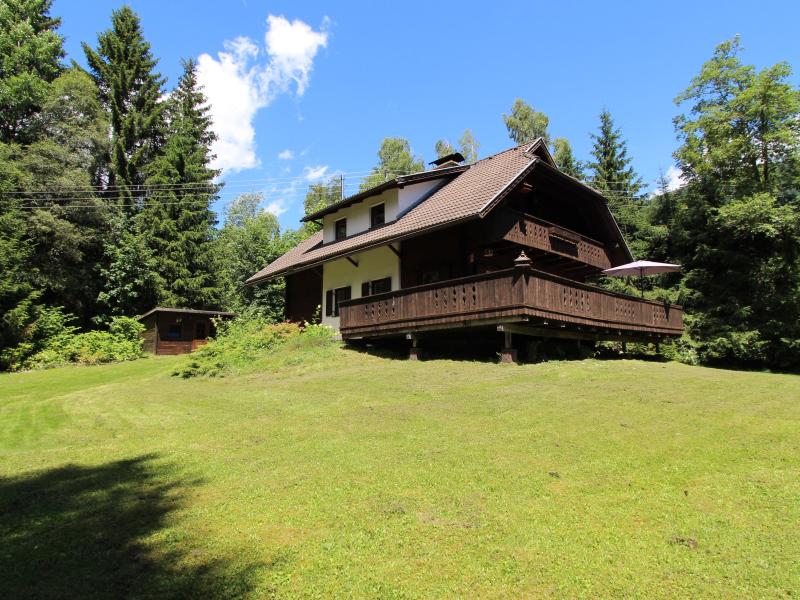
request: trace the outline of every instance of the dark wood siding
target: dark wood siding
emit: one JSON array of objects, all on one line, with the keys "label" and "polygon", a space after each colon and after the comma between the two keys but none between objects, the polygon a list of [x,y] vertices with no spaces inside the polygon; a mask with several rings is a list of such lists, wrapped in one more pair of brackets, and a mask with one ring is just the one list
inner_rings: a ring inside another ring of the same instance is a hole
[{"label": "dark wood siding", "polygon": [[[170,355],[188,353],[206,343],[207,338],[215,336],[215,328],[211,316],[188,313],[164,312],[158,312],[147,317],[143,322],[146,328],[143,334],[143,347],[144,351],[162,355]],[[198,335],[201,331],[205,335]]]},{"label": "dark wood siding", "polygon": [[660,336],[679,336],[682,331],[682,311],[680,307],[618,294],[532,269],[509,269],[501,271],[415,287],[346,302],[341,307],[341,332],[344,337],[383,334],[435,327],[445,329],[464,324],[479,325],[484,322],[502,319],[511,322],[536,322],[543,327],[560,323],[597,330],[597,335],[610,334],[610,340],[622,334],[637,336],[652,334]]},{"label": "dark wood siding", "polygon": [[289,321],[298,322],[314,322],[318,309],[322,303],[322,279],[320,270],[316,268],[303,271],[286,276],[286,290],[285,318]]}]

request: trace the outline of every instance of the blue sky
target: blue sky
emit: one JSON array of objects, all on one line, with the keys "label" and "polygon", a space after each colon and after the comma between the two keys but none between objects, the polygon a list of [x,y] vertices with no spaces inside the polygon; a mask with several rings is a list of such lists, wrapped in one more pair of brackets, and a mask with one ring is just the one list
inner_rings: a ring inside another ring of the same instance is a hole
[{"label": "blue sky", "polygon": [[[297,227],[306,187],[312,178],[344,171],[347,184],[357,186],[357,177],[375,165],[377,150],[384,136],[407,137],[415,153],[432,161],[434,143],[440,136],[455,142],[465,128],[470,128],[480,143],[481,157],[511,146],[501,117],[519,96],[549,116],[551,135],[569,138],[579,159],[589,158],[589,132],[596,130],[599,110],[607,106],[627,140],[636,169],[648,183],[670,168],[676,143],[671,119],[678,111],[673,102],[718,43],[739,33],[745,46],[744,61],[761,67],[785,60],[800,70],[800,45],[797,30],[799,2],[629,2],[419,2],[385,3],[225,1],[142,0],[129,3],[141,17],[145,34],[171,87],[179,75],[181,57],[200,57],[203,80],[215,103],[220,137],[219,159],[226,185],[218,209],[241,191],[262,191],[284,227]],[[97,32],[108,28],[111,10],[122,2],[55,0],[53,14],[62,17],[68,57],[86,65],[80,42],[95,44]]]}]

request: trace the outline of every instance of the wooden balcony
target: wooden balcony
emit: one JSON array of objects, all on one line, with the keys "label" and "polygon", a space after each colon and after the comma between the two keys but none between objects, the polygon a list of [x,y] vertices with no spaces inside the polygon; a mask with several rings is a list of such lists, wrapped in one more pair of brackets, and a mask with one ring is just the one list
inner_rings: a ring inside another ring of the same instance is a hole
[{"label": "wooden balcony", "polygon": [[612,264],[606,249],[601,242],[549,222],[515,210],[506,208],[499,210],[492,224],[492,239],[501,239],[584,263],[600,270],[610,268]]},{"label": "wooden balcony", "polygon": [[618,294],[526,267],[511,269],[440,282],[347,301],[340,305],[340,332],[345,339],[352,338],[402,334],[417,331],[508,324],[524,327],[529,334],[557,337],[568,336],[591,339],[641,339],[681,335],[683,328],[683,311],[680,307]]}]

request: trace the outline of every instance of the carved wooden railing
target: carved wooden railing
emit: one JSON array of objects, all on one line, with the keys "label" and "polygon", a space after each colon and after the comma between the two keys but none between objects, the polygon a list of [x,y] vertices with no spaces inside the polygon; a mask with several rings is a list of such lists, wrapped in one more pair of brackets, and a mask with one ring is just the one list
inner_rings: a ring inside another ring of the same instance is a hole
[{"label": "carved wooden railing", "polygon": [[340,329],[343,336],[386,333],[430,326],[453,326],[478,323],[491,319],[534,319],[588,326],[600,329],[672,335],[680,335],[683,327],[681,308],[608,291],[526,267],[522,267],[415,287],[343,302],[340,307]]},{"label": "carved wooden railing", "polygon": [[566,257],[605,270],[613,265],[603,244],[591,238],[541,219],[507,208],[498,211],[494,221],[494,237]]}]

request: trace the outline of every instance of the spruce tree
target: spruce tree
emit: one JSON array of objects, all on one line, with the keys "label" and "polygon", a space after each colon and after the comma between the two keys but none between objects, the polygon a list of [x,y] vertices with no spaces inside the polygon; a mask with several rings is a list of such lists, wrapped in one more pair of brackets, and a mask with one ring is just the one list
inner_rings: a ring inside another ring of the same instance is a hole
[{"label": "spruce tree", "polygon": [[210,205],[218,198],[219,186],[213,182],[220,172],[209,168],[212,158],[211,146],[216,138],[212,130],[205,97],[197,81],[195,61],[189,60],[183,63],[183,72],[177,87],[168,100],[166,109],[168,126],[163,152],[149,165],[146,185],[148,190],[145,205],[138,218],[141,232],[154,257],[154,264],[159,286],[159,302],[172,306],[196,308],[213,308],[219,303],[219,289],[214,272],[212,250],[213,231],[216,220]]},{"label": "spruce tree", "polygon": [[30,238],[30,211],[22,208],[30,202],[21,192],[29,191],[32,177],[22,163],[27,154],[27,145],[37,138],[37,129],[32,122],[51,90],[51,83],[61,72],[60,60],[64,56],[63,39],[56,31],[61,21],[50,16],[51,0],[3,0],[0,4],[0,368],[4,368],[3,350],[18,343],[36,316],[41,294],[36,287],[36,274],[30,263],[36,251],[35,241]]},{"label": "spruce tree", "polygon": [[563,172],[577,179],[582,180],[584,176],[582,163],[575,158],[572,148],[569,142],[566,138],[556,138],[553,142],[553,157],[559,169]]},{"label": "spruce tree", "polygon": [[129,6],[112,12],[112,28],[98,35],[98,46],[95,51],[87,43],[82,44],[93,76],[99,88],[101,99],[110,115],[112,134],[110,170],[108,181],[111,192],[130,213],[135,212],[139,194],[138,189],[144,182],[147,165],[158,155],[163,135],[163,90],[164,80],[156,70],[157,60],[152,55],[149,43],[145,40],[138,16]]},{"label": "spruce tree", "polygon": [[631,165],[632,160],[627,154],[627,145],[608,110],[603,110],[600,115],[600,123],[599,132],[590,136],[594,141],[591,154],[594,160],[588,163],[590,183],[602,193],[608,201],[609,207],[626,237],[635,256],[641,254],[647,245],[645,239],[647,226],[643,199],[641,195],[644,185]]},{"label": "spruce tree", "polygon": [[62,68],[60,62],[64,55],[63,39],[56,31],[61,21],[49,15],[52,0],[3,0],[0,4],[0,141],[7,142],[16,141],[24,143],[31,140],[25,134],[31,118],[40,108],[48,93],[48,84],[58,76]]}]

